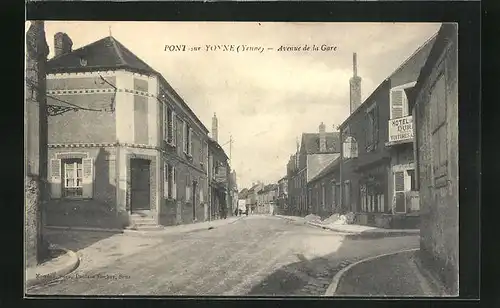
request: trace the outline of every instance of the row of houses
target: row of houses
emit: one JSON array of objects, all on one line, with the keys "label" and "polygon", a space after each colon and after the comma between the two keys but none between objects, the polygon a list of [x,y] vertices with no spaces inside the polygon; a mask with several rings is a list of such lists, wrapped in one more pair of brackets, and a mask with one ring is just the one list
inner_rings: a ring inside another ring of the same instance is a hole
[{"label": "row of houses", "polygon": [[320,124],[318,133],[304,133],[295,153],[291,155],[287,165],[288,201],[280,210],[290,215],[316,214],[325,218],[333,213],[354,212],[355,223],[387,228],[420,228],[420,252],[422,259],[429,269],[439,275],[451,294],[456,294],[458,287],[458,89],[457,25],[453,24],[443,24],[438,33],[427,41],[378,86],[368,98],[361,102],[361,79],[357,74],[356,53],[353,58],[353,76],[350,81],[350,115],[334,132],[326,133],[324,124]]},{"label": "row of houses", "polygon": [[426,42],[377,87],[367,99],[361,102],[361,78],[357,74],[357,55],[353,54],[353,76],[350,80],[350,114],[345,121],[331,132],[325,132],[325,126],[322,122],[317,133],[303,133],[301,142],[297,144],[297,151],[291,157],[287,166],[287,173],[289,192],[289,213],[297,215],[315,214],[324,217],[340,212],[354,212],[358,224],[390,228],[414,227],[418,224],[419,195],[415,187],[415,166],[413,154],[413,129],[407,91],[415,86],[420,71],[435,41],[435,36]]},{"label": "row of houses", "polygon": [[245,204],[248,209],[249,213],[258,214],[271,214],[275,213],[275,209],[278,199],[279,193],[278,184],[265,184],[261,182],[251,184],[253,185],[248,189],[246,188],[241,190],[238,195],[240,200],[245,200]]},{"label": "row of houses", "polygon": [[211,134],[189,106],[160,73],[152,68],[112,36],[107,37],[75,50],[71,38],[65,33],[57,33],[54,37],[55,56],[46,63],[46,102],[48,106],[48,168],[49,202],[45,208],[47,223],[53,225],[71,225],[76,224],[97,225],[109,227],[126,227],[146,217],[156,225],[174,225],[215,219],[232,213],[237,196],[236,174],[231,170],[228,157],[218,142],[218,120],[214,113]]}]

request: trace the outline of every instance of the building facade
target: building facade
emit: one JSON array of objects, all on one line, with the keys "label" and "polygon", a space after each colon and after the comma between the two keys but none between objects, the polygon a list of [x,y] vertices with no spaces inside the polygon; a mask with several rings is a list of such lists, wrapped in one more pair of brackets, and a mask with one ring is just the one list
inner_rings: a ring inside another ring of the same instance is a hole
[{"label": "building facade", "polygon": [[209,172],[210,200],[210,219],[217,219],[221,217],[225,217],[233,214],[231,208],[232,204],[230,182],[230,168],[228,162],[228,158],[221,146],[211,137],[208,142],[209,154],[209,164],[210,168]]},{"label": "building facade", "polygon": [[308,188],[307,183],[311,180],[325,167],[339,156],[340,151],[339,132],[326,132],[325,126],[322,122],[319,126],[319,133],[303,133],[300,146],[297,143],[297,151],[291,158],[287,166],[288,192],[288,201],[290,214],[295,215],[304,216],[311,213],[312,209],[312,204],[309,200],[311,199],[311,192]]},{"label": "building facade", "polygon": [[284,214],[288,213],[288,181],[287,176],[285,176],[278,181],[277,203],[276,211],[280,214]]},{"label": "building facade", "polygon": [[439,277],[447,288],[447,292],[452,295],[458,295],[459,245],[459,159],[458,122],[458,61],[457,28],[455,24],[442,24],[435,43],[416,85],[410,96],[410,107],[415,122],[414,131],[415,137],[416,185],[420,195],[420,206],[422,215],[420,231],[420,254],[425,265]]},{"label": "building facade", "polygon": [[339,157],[326,166],[320,173],[308,182],[308,191],[310,191],[310,197],[309,201],[311,204],[312,214],[325,218],[331,216],[332,214],[340,212],[340,188],[339,169],[340,157]]},{"label": "building facade", "polygon": [[[49,103],[57,107],[60,114],[49,119],[49,147],[51,203],[48,209],[53,224],[73,224],[72,218],[83,217],[86,224],[96,224],[115,227],[122,227],[132,224],[136,215],[150,217],[157,224],[170,225],[186,223],[206,219],[204,205],[208,197],[208,131],[189,107],[161,75],[136,56],[112,36],[107,37],[76,50],[72,50],[72,42],[67,34],[59,33],[54,36],[56,55],[48,63],[47,87]],[[77,113],[70,109],[77,105]]]},{"label": "building facade", "polygon": [[26,268],[36,266],[47,254],[47,248],[43,241],[42,228],[44,223],[43,214],[41,209],[47,200],[47,159],[47,105],[45,93],[46,89],[46,65],[49,49],[45,37],[44,21],[31,21],[26,35],[25,74],[25,97],[24,122],[25,134],[24,138],[25,160],[25,259]]},{"label": "building facade", "polygon": [[433,45],[434,37],[426,42],[393,73],[380,84],[375,90],[340,126],[341,136],[343,144],[342,151],[342,159],[339,167],[342,186],[340,193],[344,211],[352,211],[356,214],[357,223],[387,228],[418,228],[418,194],[414,187],[414,173],[413,150],[412,146],[413,138],[406,93],[415,85],[419,72],[425,61]]}]

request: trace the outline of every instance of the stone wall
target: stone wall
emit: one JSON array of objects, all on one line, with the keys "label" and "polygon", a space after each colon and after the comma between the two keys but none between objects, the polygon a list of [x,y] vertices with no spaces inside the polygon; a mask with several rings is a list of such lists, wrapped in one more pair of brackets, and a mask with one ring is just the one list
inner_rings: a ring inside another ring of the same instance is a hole
[{"label": "stone wall", "polygon": [[[421,217],[421,255],[425,264],[441,278],[451,294],[458,294],[458,245],[459,239],[458,212],[459,208],[458,191],[458,110],[457,57],[456,33],[454,39],[449,39],[445,50],[438,51],[442,55],[436,60],[436,64],[429,76],[424,82],[421,92],[417,96],[416,105],[413,111],[413,115],[416,120],[416,152],[418,165]],[[447,136],[445,145],[447,152],[445,156],[447,160],[446,171],[446,182],[438,185],[433,170],[433,161],[438,158],[433,156],[432,141],[430,100],[432,95],[437,95],[439,104],[445,104],[446,110],[446,126]],[[443,88],[434,88],[435,82],[442,72],[445,79],[445,84]]]}]

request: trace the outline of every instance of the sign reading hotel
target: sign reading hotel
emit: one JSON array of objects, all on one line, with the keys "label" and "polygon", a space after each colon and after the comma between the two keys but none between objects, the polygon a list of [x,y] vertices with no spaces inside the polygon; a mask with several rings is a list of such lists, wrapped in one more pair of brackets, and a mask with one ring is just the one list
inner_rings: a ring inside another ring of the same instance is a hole
[{"label": "sign reading hotel", "polygon": [[413,123],[412,116],[402,117],[404,118],[393,119],[389,120],[389,142],[405,142],[405,141],[409,142],[413,140]]}]

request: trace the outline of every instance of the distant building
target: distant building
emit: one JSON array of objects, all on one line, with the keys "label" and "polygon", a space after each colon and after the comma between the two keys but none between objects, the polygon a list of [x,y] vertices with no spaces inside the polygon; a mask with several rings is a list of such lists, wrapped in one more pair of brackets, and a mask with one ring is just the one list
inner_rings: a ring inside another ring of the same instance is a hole
[{"label": "distant building", "polygon": [[313,204],[310,201],[312,192],[308,191],[307,187],[307,183],[317,175],[323,168],[334,160],[339,157],[340,149],[339,132],[325,132],[325,126],[322,122],[319,126],[319,133],[302,133],[301,144],[297,143],[297,152],[291,156],[287,166],[288,192],[288,202],[290,214],[304,216],[311,213]]},{"label": "distant building", "polygon": [[313,205],[311,213],[322,217],[323,218],[328,217],[333,214],[340,212],[340,186],[339,171],[340,157],[331,162],[317,175],[308,182],[308,189],[311,193],[310,202]]},{"label": "distant building", "polygon": [[281,178],[278,182],[277,212],[280,214],[284,214],[288,213],[288,180],[286,175],[285,177]]},{"label": "distant building", "polygon": [[257,213],[262,214],[271,214],[274,212],[274,208],[277,200],[278,186],[277,184],[270,184],[262,187],[262,189],[257,192],[258,197],[257,208]]},{"label": "distant building", "polygon": [[217,133],[218,129],[217,126],[218,124],[216,116],[214,113],[212,124],[212,138],[208,138],[209,160],[209,187],[210,201],[209,206],[211,219],[216,219],[220,217],[224,214],[228,216],[233,215],[232,206],[232,192],[230,172],[231,172],[228,159],[229,159],[225,152],[216,140],[218,139]]},{"label": "distant building", "polygon": [[414,121],[414,143],[416,167],[416,187],[420,195],[420,207],[423,214],[420,227],[420,254],[426,266],[439,276],[447,288],[447,292],[452,295],[458,295],[459,245],[459,168],[458,119],[458,60],[457,27],[454,23],[443,24],[438,33],[436,40],[427,60],[421,71],[414,89],[410,94],[410,108]]}]

